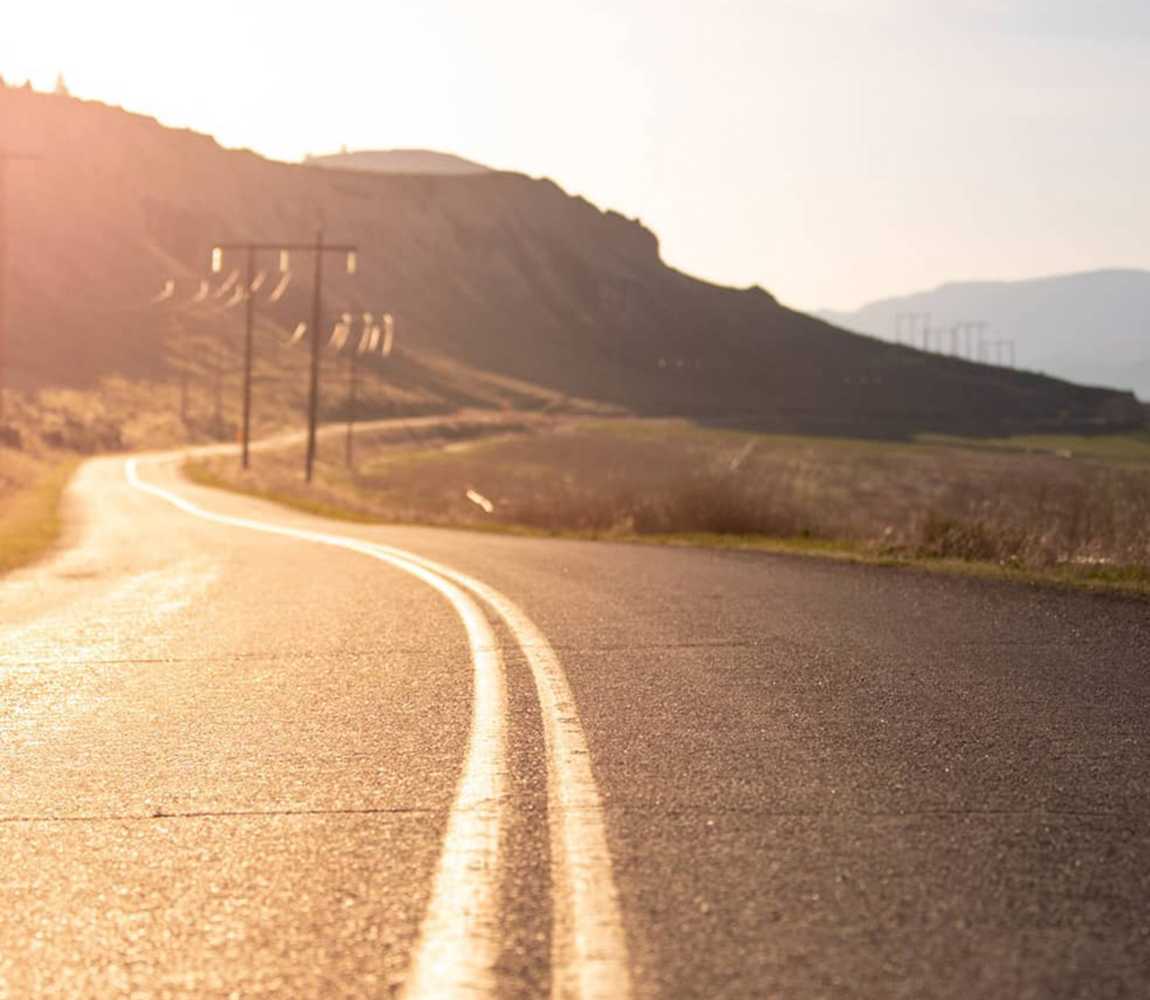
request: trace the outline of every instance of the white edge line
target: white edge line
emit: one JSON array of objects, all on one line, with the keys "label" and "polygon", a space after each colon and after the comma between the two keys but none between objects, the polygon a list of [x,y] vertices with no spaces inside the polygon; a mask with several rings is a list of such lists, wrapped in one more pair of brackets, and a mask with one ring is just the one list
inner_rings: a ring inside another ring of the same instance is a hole
[{"label": "white edge line", "polygon": [[155,496],[202,520],[346,549],[384,561],[422,580],[446,598],[460,617],[467,632],[474,669],[474,692],[471,730],[464,771],[453,803],[432,892],[402,994],[411,1000],[496,994],[495,966],[499,955],[498,886],[503,804],[506,800],[506,694],[503,664],[493,632],[478,605],[455,584],[403,554],[345,537],[210,512],[167,490],[140,479],[136,458],[125,462],[126,476],[132,487]]}]

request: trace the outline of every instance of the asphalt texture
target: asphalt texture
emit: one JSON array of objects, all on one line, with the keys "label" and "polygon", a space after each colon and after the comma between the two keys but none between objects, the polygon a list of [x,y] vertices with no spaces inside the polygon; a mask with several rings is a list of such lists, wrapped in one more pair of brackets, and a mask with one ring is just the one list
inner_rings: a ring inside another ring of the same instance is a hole
[{"label": "asphalt texture", "polygon": [[[436,560],[482,580],[515,602],[552,642],[574,693],[601,798],[636,997],[1110,998],[1150,996],[1150,609],[1144,602],[760,554],[536,539],[328,521],[182,482],[171,467],[150,466],[143,476],[213,511],[386,543]],[[74,532],[63,554],[0,585],[0,996],[389,996],[402,988],[428,899],[469,735],[472,676],[465,632],[446,600],[417,578],[365,556],[199,520],[128,485],[120,460],[85,465],[69,499]],[[546,996],[552,984],[547,765],[540,711],[524,656],[500,625],[508,690],[508,841],[500,883],[499,996]]]}]

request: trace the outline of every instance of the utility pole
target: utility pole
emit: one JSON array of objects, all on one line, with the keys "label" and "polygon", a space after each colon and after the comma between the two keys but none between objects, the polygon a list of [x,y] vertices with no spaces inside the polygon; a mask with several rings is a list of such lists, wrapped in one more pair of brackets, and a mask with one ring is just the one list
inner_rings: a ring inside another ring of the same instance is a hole
[{"label": "utility pole", "polygon": [[965,357],[969,360],[974,360],[973,325],[970,321],[965,321],[960,324],[964,343],[963,348]]},{"label": "utility pole", "polygon": [[222,384],[224,358],[222,350],[216,356],[213,368],[214,432],[217,439],[222,439],[224,435]]},{"label": "utility pole", "polygon": [[986,321],[975,321],[970,324],[977,345],[977,361],[982,362],[984,359],[984,346],[985,342],[983,336],[989,325]]},{"label": "utility pole", "polygon": [[249,467],[250,451],[254,310],[255,256],[258,251],[271,251],[280,253],[280,272],[286,272],[289,252],[310,251],[315,253],[315,273],[313,293],[313,314],[309,384],[307,450],[305,462],[305,480],[311,482],[316,450],[316,426],[318,411],[320,329],[322,307],[323,253],[328,252],[345,253],[347,273],[355,274],[357,247],[325,244],[320,229],[313,244],[289,243],[221,243],[212,249],[212,271],[219,274],[224,250],[240,250],[246,254],[246,279],[243,291],[246,298],[241,463],[245,470]]},{"label": "utility pole", "polygon": [[305,463],[305,481],[311,483],[316,453],[316,429],[318,414],[319,373],[319,362],[321,343],[323,257],[325,252],[340,252],[346,255],[348,273],[355,274],[357,247],[328,245],[323,242],[323,229],[317,231],[314,247],[315,269],[313,292],[313,314],[309,381],[308,430]]},{"label": "utility pole", "polygon": [[896,321],[896,337],[899,344],[903,342],[902,330],[904,322],[906,327],[906,344],[912,348],[915,346],[916,325],[923,314],[912,312],[903,312],[897,314]]},{"label": "utility pole", "polygon": [[253,344],[255,262],[255,247],[248,247],[246,254],[246,273],[244,290],[245,306],[244,372],[242,398],[242,436],[241,459],[242,469],[246,471],[249,467],[249,455],[251,412],[252,384]]},{"label": "utility pole", "polygon": [[345,448],[345,463],[349,469],[353,467],[354,458],[353,454],[354,426],[356,419],[356,400],[358,365],[359,357],[370,343],[372,326],[370,314],[364,314],[364,329],[357,343],[350,343],[348,354],[348,376],[347,421]]},{"label": "utility pole", "polygon": [[[245,273],[242,290],[245,305],[244,368],[242,384],[241,466],[246,471],[250,464],[250,448],[254,321],[254,294],[256,290],[255,259],[257,251],[263,249],[280,249],[276,246],[248,243],[223,243],[213,248],[212,259],[212,271],[217,274],[222,270],[223,254],[225,250],[239,250],[245,254]],[[286,263],[281,254],[281,265]]]},{"label": "utility pole", "polygon": [[[189,374],[186,361],[182,358],[177,357],[179,376],[179,409],[181,421],[186,429],[189,421]],[[186,328],[176,314],[172,319],[172,327],[177,343],[184,339],[182,335]],[[167,360],[171,363],[170,353]]]},{"label": "utility pole", "polygon": [[[907,322],[907,344],[914,349],[915,343],[916,330],[921,320],[922,324],[921,337],[921,350],[926,351],[928,347],[930,331],[931,312],[908,312],[897,314]],[[901,329],[901,319],[897,328]]]},{"label": "utility pole", "polygon": [[0,422],[5,418],[4,395],[7,354],[7,338],[6,315],[7,310],[6,287],[7,259],[7,176],[9,164],[16,161],[25,161],[38,160],[38,156],[0,149]]},{"label": "utility pole", "polygon": [[356,415],[357,362],[360,351],[358,346],[349,351],[348,366],[348,380],[347,421],[345,447],[345,463],[348,468],[353,468],[354,459],[353,454],[354,426]]},{"label": "utility pole", "polygon": [[189,419],[189,381],[187,369],[181,369],[180,376],[180,388],[179,393],[180,415],[181,421],[186,427]]},{"label": "utility pole", "polygon": [[317,230],[314,252],[313,306],[311,346],[309,374],[308,419],[305,464],[305,482],[310,483],[312,479],[316,450],[316,427],[318,414],[319,362],[322,313],[323,245],[323,230]]},{"label": "utility pole", "polygon": [[390,356],[394,339],[394,318],[389,312],[381,315],[381,326],[374,323],[374,314],[365,312],[362,316],[363,330],[357,344],[351,345],[348,361],[347,425],[345,447],[345,462],[348,468],[353,468],[354,458],[354,426],[357,416],[357,402],[358,366],[360,356],[374,352],[378,347],[380,356],[385,358]]}]

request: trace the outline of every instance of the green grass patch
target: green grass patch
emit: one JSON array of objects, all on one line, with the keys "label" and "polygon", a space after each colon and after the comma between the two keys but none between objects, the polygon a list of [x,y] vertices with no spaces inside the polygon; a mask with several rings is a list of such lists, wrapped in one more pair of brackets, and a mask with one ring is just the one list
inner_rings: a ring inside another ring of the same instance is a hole
[{"label": "green grass patch", "polygon": [[78,460],[71,459],[49,464],[26,486],[10,489],[0,496],[0,574],[31,563],[45,555],[59,540],[62,527],[60,506],[63,493],[76,467]]},{"label": "green grass patch", "polygon": [[1110,463],[1150,465],[1150,430],[1119,434],[1090,436],[1074,435],[1024,435],[1001,438],[965,438],[937,435],[920,435],[915,438],[916,443],[928,445],[949,445],[968,449],[1050,455],[1066,459],[1086,459]]},{"label": "green grass patch", "polygon": [[763,552],[773,554],[814,558],[860,565],[888,567],[997,581],[1145,598],[1150,599],[1150,572],[1139,566],[1116,566],[1098,567],[1066,565],[1040,569],[991,561],[920,556],[913,553],[884,551],[846,540],[798,538],[780,538],[758,535],[733,535],[706,533],[681,533],[657,535],[637,535],[617,540],[649,545],[660,545]]}]

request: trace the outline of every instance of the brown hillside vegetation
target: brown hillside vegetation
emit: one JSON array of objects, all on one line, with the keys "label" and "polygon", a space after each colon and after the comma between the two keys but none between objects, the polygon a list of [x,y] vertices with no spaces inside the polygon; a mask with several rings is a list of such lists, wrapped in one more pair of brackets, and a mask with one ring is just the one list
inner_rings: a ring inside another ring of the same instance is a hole
[{"label": "brown hillside vegetation", "polygon": [[[573,398],[596,400],[644,415],[688,415],[766,428],[880,434],[926,430],[973,433],[1140,425],[1143,415],[1132,396],[913,351],[849,333],[780,306],[765,290],[717,288],[663,265],[655,236],[642,225],[565,193],[551,182],[498,171],[461,177],[376,174],[270,162],[249,152],[223,150],[209,137],[162,127],[150,119],[66,97],[0,88],[0,128],[5,146],[37,152],[41,160],[11,169],[11,351],[24,384],[85,383],[106,372],[173,380],[181,366],[202,375],[213,366],[233,368],[234,355],[208,359],[217,328],[236,332],[240,317],[221,306],[181,325],[170,304],[147,305],[168,279],[176,279],[176,299],[186,301],[206,276],[213,243],[238,240],[309,240],[321,224],[331,240],[353,241],[360,247],[360,271],[349,278],[331,260],[327,300],[332,309],[389,309],[398,319],[400,351],[391,376],[403,399],[425,409],[461,404],[556,407]],[[256,352],[264,361],[286,351],[286,362],[263,375],[265,383],[295,376],[286,337],[309,312],[312,261],[302,254],[290,290],[277,306],[259,305],[264,319]]]}]

